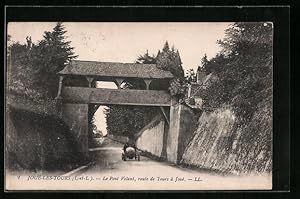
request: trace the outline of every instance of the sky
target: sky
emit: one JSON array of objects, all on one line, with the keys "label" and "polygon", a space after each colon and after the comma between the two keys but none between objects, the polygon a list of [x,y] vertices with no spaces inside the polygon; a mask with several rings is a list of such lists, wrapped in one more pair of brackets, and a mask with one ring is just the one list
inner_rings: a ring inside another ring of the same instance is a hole
[{"label": "sky", "polygon": [[[165,42],[168,41],[170,47],[174,46],[179,51],[184,70],[192,69],[196,70],[202,58],[206,53],[208,58],[215,56],[220,50],[219,46],[216,42],[224,37],[224,30],[231,24],[226,22],[179,22],[181,23],[173,22],[120,22],[67,22],[62,24],[66,27],[67,40],[70,41],[76,55],[78,55],[78,60],[117,62],[130,63],[134,62],[138,56],[143,54],[148,50],[150,55],[156,55],[158,51],[162,49]],[[51,31],[57,22],[10,22],[7,27],[7,31],[13,41],[25,43],[27,36],[31,36],[33,42],[35,43],[43,39],[43,35],[44,31]],[[103,110],[99,109],[96,113],[96,123],[105,134],[106,126]],[[103,84],[104,87],[112,87],[108,84]]]}]

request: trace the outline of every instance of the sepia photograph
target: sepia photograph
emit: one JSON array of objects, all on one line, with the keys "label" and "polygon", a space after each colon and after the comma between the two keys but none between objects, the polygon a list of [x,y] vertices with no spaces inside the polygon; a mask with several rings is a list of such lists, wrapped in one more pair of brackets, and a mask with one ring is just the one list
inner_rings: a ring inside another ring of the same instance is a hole
[{"label": "sepia photograph", "polygon": [[5,191],[30,190],[87,190],[91,191],[114,190],[272,190],[273,142],[273,23],[268,21],[252,22],[65,22],[59,21],[33,22],[11,22],[7,24],[5,114]]}]

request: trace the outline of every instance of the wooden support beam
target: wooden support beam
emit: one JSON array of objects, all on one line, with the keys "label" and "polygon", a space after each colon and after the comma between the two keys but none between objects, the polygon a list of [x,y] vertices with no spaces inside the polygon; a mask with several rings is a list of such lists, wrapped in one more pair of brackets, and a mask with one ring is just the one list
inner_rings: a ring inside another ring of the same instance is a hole
[{"label": "wooden support beam", "polygon": [[160,109],[165,119],[168,124],[169,126],[170,124],[170,122],[167,116],[163,107],[161,106],[160,105]]},{"label": "wooden support beam", "polygon": [[91,84],[94,79],[93,77],[86,77],[87,80],[89,84],[89,88],[93,87],[92,86]]},{"label": "wooden support beam", "polygon": [[152,81],[151,79],[144,79],[144,81],[146,85],[146,90],[149,90],[149,87]]},{"label": "wooden support beam", "polygon": [[122,78],[115,78],[115,82],[117,85],[118,89],[121,89],[121,84],[123,83],[124,79]]},{"label": "wooden support beam", "polygon": [[58,92],[56,98],[57,99],[61,99],[61,95],[63,83],[64,76],[59,76],[59,85]]},{"label": "wooden support beam", "polygon": [[64,102],[81,103],[88,103],[106,105],[112,104],[121,105],[129,105],[150,106],[170,106],[171,102],[171,97],[167,91],[148,90],[126,89],[112,89],[98,88],[76,87],[64,87],[62,90],[62,95]]}]

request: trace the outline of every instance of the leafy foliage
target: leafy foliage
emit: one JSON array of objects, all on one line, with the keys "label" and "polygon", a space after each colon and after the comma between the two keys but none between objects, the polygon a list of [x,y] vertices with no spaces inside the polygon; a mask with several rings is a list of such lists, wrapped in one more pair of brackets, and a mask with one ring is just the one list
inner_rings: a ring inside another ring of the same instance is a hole
[{"label": "leafy foliage", "polygon": [[[27,45],[23,45],[18,43],[15,43],[8,47],[9,54],[8,55],[9,81],[14,90],[27,89],[37,90],[41,95],[53,98],[56,96],[58,84],[58,77],[56,73],[64,68],[68,62],[76,57],[73,52],[73,47],[70,46],[70,41],[65,41],[65,34],[66,32],[64,26],[59,21],[51,32],[47,31],[44,34],[43,39],[37,44],[33,44],[30,37],[27,37]],[[15,82],[19,82],[18,85],[14,86]]]},{"label": "leafy foliage", "polygon": [[12,43],[8,48],[7,66],[8,70],[7,78],[8,82],[8,91],[11,93],[24,95],[29,98],[33,99],[35,101],[39,101],[40,99],[45,97],[45,92],[40,89],[35,87],[34,81],[38,76],[38,72],[31,62],[31,50],[25,45],[18,43]]},{"label": "leafy foliage", "polygon": [[185,79],[189,82],[196,82],[197,78],[196,73],[195,74],[194,69],[191,69],[187,70],[185,77]]},{"label": "leafy foliage", "polygon": [[203,69],[206,73],[207,74],[214,72],[214,73],[218,74],[222,72],[223,68],[226,64],[228,60],[228,59],[225,58],[224,54],[220,53],[219,52],[216,56],[209,60],[207,59],[206,55],[202,58],[201,62],[203,67],[202,67]]},{"label": "leafy foliage", "polygon": [[58,81],[58,77],[56,73],[63,69],[68,62],[73,59],[77,57],[74,54],[73,50],[74,48],[70,46],[71,41],[65,41],[65,34],[66,32],[64,26],[60,22],[54,27],[52,32],[46,31],[44,34],[44,39],[34,48],[33,55],[33,62],[35,66],[40,66],[38,67],[40,78],[38,78],[36,83],[40,85],[49,90],[50,97],[55,97],[57,91]]},{"label": "leafy foliage", "polygon": [[157,62],[157,67],[163,69],[163,70],[167,70],[174,74],[177,77],[183,78],[184,74],[184,72],[182,66],[182,62],[179,53],[180,52],[173,47],[171,50],[168,43],[167,40],[162,50],[162,52],[159,51],[156,58]]},{"label": "leafy foliage", "polygon": [[153,56],[155,55],[151,56],[147,53],[149,52],[147,51],[144,55],[140,55],[137,59],[136,63],[145,64],[156,64],[156,62],[157,62],[155,57]]},{"label": "leafy foliage", "polygon": [[178,97],[178,99],[180,99],[184,98],[187,91],[187,82],[182,78],[177,78],[179,77],[175,78],[171,81],[169,89],[171,95],[174,96]]},{"label": "leafy foliage", "polygon": [[159,51],[156,58],[157,62],[157,67],[166,70],[170,71],[175,77],[170,83],[170,85],[169,90],[171,95],[180,98],[182,98],[186,89],[186,86],[184,78],[184,72],[182,66],[182,62],[179,53],[180,52],[173,47],[170,50],[169,45],[167,41],[166,42],[161,52]]},{"label": "leafy foliage", "polygon": [[[273,90],[272,83],[272,24],[268,23],[235,23],[226,30],[226,36],[223,40],[218,42],[222,48],[221,53],[206,62],[205,68],[211,73],[205,86],[200,87],[198,94],[205,102],[203,108],[205,111],[199,121],[199,125],[194,137],[187,148],[186,155],[183,159],[184,163],[191,164],[196,166],[215,169],[224,172],[233,172],[237,174],[254,173],[272,172],[272,94]],[[198,154],[211,154],[213,152],[214,156],[204,155],[199,158]],[[211,149],[212,143],[217,143],[216,148]],[[205,139],[205,143],[200,142]]]},{"label": "leafy foliage", "polygon": [[[272,95],[272,57],[272,24],[268,23],[235,23],[226,30],[226,36],[223,41],[218,41],[222,48],[222,52],[207,62],[206,69],[219,77],[219,82],[213,85],[206,91],[208,93],[206,101],[222,106],[222,104],[231,104],[234,106],[236,113],[244,119],[248,120],[251,119],[254,112],[257,108],[258,103],[262,101],[269,96]],[[211,95],[211,93],[216,93],[215,95]]]},{"label": "leafy foliage", "polygon": [[115,106],[109,106],[108,110],[107,108],[106,110],[107,128],[108,133],[116,135],[119,135],[131,137],[138,132],[158,113],[158,109],[154,107],[149,107],[129,106],[125,106],[113,105]]},{"label": "leafy foliage", "polygon": [[204,69],[202,70],[205,70],[208,74],[210,69],[210,68],[207,67],[209,63],[208,58],[207,60],[207,55],[205,54],[201,60],[201,66],[198,66],[198,70]]}]

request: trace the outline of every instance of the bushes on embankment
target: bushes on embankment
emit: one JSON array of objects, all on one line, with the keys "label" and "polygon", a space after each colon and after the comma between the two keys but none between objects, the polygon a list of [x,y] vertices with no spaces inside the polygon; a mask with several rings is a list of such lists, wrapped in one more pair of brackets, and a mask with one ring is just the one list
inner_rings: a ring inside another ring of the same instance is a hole
[{"label": "bushes on embankment", "polygon": [[68,127],[60,120],[52,116],[39,114],[25,110],[17,109],[8,105],[6,115],[6,162],[8,170],[31,170],[36,171],[41,170],[45,170],[49,171],[54,170],[70,170],[82,161],[80,154],[77,153],[76,145]]}]

